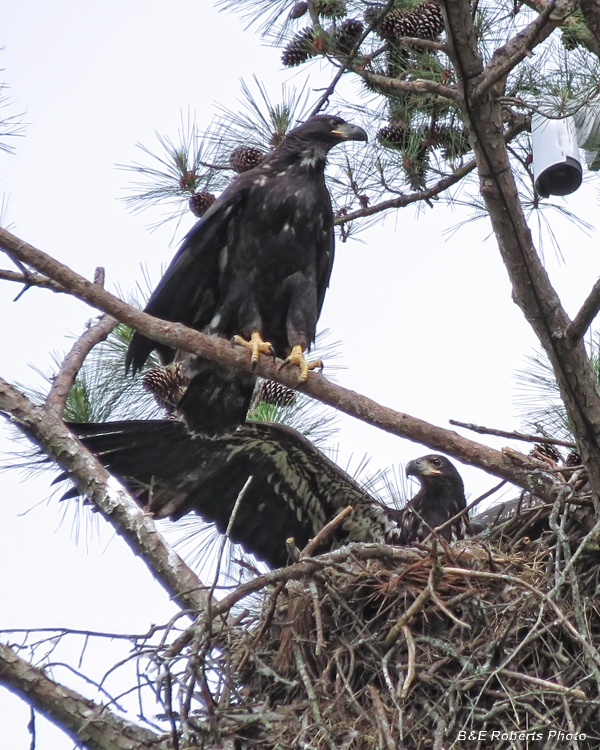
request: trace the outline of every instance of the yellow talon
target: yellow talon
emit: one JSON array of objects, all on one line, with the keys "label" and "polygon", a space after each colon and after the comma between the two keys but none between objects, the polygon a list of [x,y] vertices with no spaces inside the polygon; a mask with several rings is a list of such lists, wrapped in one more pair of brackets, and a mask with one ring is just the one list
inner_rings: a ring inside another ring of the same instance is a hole
[{"label": "yellow talon", "polygon": [[255,364],[258,360],[260,352],[274,356],[274,351],[271,342],[264,342],[259,332],[253,332],[249,341],[238,335],[233,336],[233,343],[239,345],[243,346],[251,350],[251,363]]},{"label": "yellow talon", "polygon": [[319,368],[323,369],[323,363],[320,359],[308,363],[305,359],[301,345],[294,345],[290,353],[284,362],[282,367],[292,364],[299,367],[300,371],[298,382],[304,382],[307,380],[309,371]]}]

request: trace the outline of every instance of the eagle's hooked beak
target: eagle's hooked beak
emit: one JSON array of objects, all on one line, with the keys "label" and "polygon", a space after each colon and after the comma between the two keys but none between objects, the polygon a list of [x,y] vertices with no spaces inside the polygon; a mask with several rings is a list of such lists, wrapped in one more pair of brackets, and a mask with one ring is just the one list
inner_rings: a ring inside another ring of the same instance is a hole
[{"label": "eagle's hooked beak", "polygon": [[368,141],[368,136],[364,129],[358,126],[347,123],[345,123],[337,129],[332,131],[333,134],[337,135],[344,140]]},{"label": "eagle's hooked beak", "polygon": [[431,463],[422,459],[416,459],[410,461],[406,466],[406,476],[433,476],[443,474],[440,470],[435,468]]}]

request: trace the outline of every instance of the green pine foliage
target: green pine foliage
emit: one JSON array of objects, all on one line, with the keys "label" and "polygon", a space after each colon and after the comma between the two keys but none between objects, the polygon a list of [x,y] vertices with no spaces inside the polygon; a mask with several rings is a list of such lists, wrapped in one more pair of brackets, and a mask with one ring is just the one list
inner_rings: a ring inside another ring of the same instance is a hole
[{"label": "green pine foliage", "polygon": [[[170,216],[180,217],[199,202],[190,197],[206,192],[217,196],[237,175],[231,167],[231,155],[243,146],[266,153],[278,144],[290,129],[317,111],[334,111],[363,126],[371,136],[369,144],[332,151],[328,179],[343,241],[374,221],[371,216],[361,217],[361,210],[396,197],[439,185],[472,160],[469,136],[453,98],[445,95],[445,87],[453,88],[457,79],[445,50],[446,37],[441,7],[436,1],[398,0],[391,2],[364,0],[308,0],[294,3],[284,0],[221,0],[222,8],[240,15],[280,52],[283,69],[293,69],[295,78],[306,81],[296,89],[284,86],[280,96],[274,96],[264,85],[243,83],[239,106],[222,110],[208,127],[183,126],[177,139],[159,135],[160,151],[141,146],[151,163],[128,167],[143,178],[133,185],[127,202],[134,211],[158,203],[169,207]],[[528,130],[531,108],[542,100],[551,101],[558,114],[571,114],[597,93],[600,68],[597,58],[588,52],[589,32],[580,13],[575,13],[564,22],[561,35],[552,35],[537,48],[534,59],[525,59],[508,75],[503,119],[514,171],[523,187],[526,203],[533,192],[533,176],[528,165],[530,136],[520,137]],[[537,14],[526,5],[485,0],[474,5],[475,30],[486,63],[495,50],[529,25]],[[312,86],[311,71],[321,71],[331,69],[331,90]],[[539,214],[557,207],[535,196],[529,204]],[[481,214],[476,190],[467,199],[477,217]],[[347,89],[352,80],[360,83],[359,99]],[[411,90],[399,88],[397,84],[424,84]],[[348,158],[352,164],[352,180],[348,180]],[[455,201],[455,196],[448,191],[446,200]]]}]

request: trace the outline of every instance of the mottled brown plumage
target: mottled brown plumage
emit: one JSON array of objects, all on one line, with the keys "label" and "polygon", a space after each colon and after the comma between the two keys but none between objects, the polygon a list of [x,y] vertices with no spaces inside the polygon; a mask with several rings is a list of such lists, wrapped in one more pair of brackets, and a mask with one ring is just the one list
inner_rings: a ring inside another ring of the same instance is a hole
[{"label": "mottled brown plumage", "polygon": [[[406,469],[422,481],[422,490],[401,511],[383,505],[299,433],[289,427],[271,423],[247,422],[232,434],[213,438],[191,433],[183,421],[141,421],[72,425],[73,431],[155,516],[176,520],[190,512],[195,512],[223,533],[230,526],[230,538],[274,568],[288,562],[287,538],[292,537],[300,550],[342,509],[351,504],[353,511],[317,552],[354,541],[407,545],[423,539],[465,507],[464,489],[459,474],[446,458],[433,455],[411,462]],[[464,515],[461,520],[440,532],[446,540],[462,536],[468,531]],[[251,480],[238,506],[233,521],[231,516],[240,492],[251,475]]]}]

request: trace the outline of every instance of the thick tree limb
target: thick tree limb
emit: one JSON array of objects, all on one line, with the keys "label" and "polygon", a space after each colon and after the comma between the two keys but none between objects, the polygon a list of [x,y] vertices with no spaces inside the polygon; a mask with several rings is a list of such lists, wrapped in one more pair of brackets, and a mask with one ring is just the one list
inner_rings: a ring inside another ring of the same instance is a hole
[{"label": "thick tree limb", "polygon": [[[504,93],[500,85],[487,89],[476,98],[474,94],[484,79],[483,61],[478,49],[468,0],[444,0],[444,12],[451,58],[456,71],[463,101],[461,106],[477,161],[481,189],[498,242],[501,254],[512,284],[514,301],[518,304],[549,357],[594,493],[600,497],[600,398],[596,389],[596,380],[581,340],[573,340],[566,335],[570,321],[534,248],[509,162],[502,132],[502,115],[499,99]],[[567,7],[567,3],[557,3],[556,11],[561,17]]]},{"label": "thick tree limb", "polygon": [[[600,56],[600,36],[595,36],[590,30],[582,29],[576,18],[568,17],[564,18],[561,24],[561,28],[565,31],[573,31],[576,35],[579,42],[594,54]],[[548,0],[524,0],[524,4],[542,14],[549,6],[554,6],[555,3]],[[596,0],[584,0],[581,3],[581,8],[588,25],[591,24],[586,15],[585,4],[597,5]]]},{"label": "thick tree limb", "polygon": [[495,51],[485,71],[482,79],[472,93],[472,101],[476,102],[488,90],[502,80],[527,56],[531,55],[531,51],[542,42],[562,23],[569,12],[564,12],[559,16],[555,13],[556,3],[548,3],[535,20],[503,46]]},{"label": "thick tree limb", "polygon": [[591,291],[576,316],[567,328],[567,336],[572,340],[581,339],[584,335],[600,311],[600,278],[594,285]]},{"label": "thick tree limb", "polygon": [[59,464],[77,484],[79,489],[91,500],[135,553],[141,556],[155,577],[172,598],[184,609],[194,612],[206,610],[208,603],[207,589],[193,572],[162,538],[149,514],[142,510],[119,483],[113,478],[96,458],[82,446],[67,428],[58,415],[49,409],[33,405],[22,393],[0,378],[0,408],[23,433],[41,447],[43,451]]},{"label": "thick tree limb", "polygon": [[117,320],[109,316],[104,315],[95,324],[87,329],[77,341],[64,359],[48,393],[45,404],[47,408],[59,416],[62,416],[68,396],[86,357],[95,345],[105,340],[118,324]]},{"label": "thick tree limb", "polygon": [[600,6],[597,0],[581,0],[580,5],[581,10],[587,25],[596,43],[596,46],[594,50],[597,55],[600,55]]},{"label": "thick tree limb", "polygon": [[[501,452],[467,439],[450,430],[433,425],[404,413],[396,412],[352,391],[333,384],[320,375],[312,372],[306,384],[299,386],[296,373],[287,368],[280,370],[280,364],[262,356],[255,370],[259,375],[299,390],[354,417],[394,434],[450,454],[458,459],[511,482],[549,501],[554,501],[557,486],[555,478],[541,471],[536,463],[524,457],[522,462],[515,462]],[[160,343],[197,354],[235,369],[250,371],[251,367],[247,353],[221,339],[194,331],[180,324],[159,320],[130,306],[77,274],[62,264],[0,228],[0,247],[63,285],[71,294],[127,324]]]},{"label": "thick tree limb", "polygon": [[71,739],[92,750],[167,750],[169,743],[154,733],[118,716],[103,705],[85,698],[78,693],[46,677],[42,669],[36,668],[24,660],[7,645],[0,644],[0,682],[61,727]]}]

